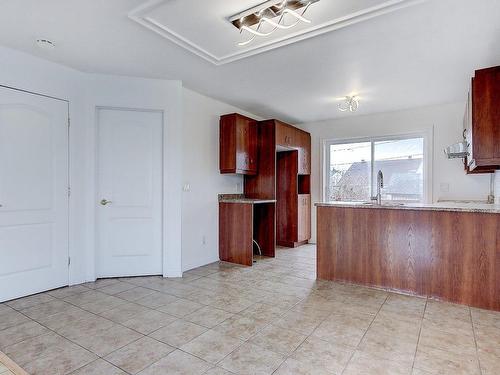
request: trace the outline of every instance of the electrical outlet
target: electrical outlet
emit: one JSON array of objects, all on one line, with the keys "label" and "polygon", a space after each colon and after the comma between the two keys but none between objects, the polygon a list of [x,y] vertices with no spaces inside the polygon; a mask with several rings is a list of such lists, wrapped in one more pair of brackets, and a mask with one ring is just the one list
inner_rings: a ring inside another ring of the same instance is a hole
[{"label": "electrical outlet", "polygon": [[202,245],[206,245],[207,241],[206,237],[204,234],[202,237]]},{"label": "electrical outlet", "polygon": [[236,192],[240,193],[242,190],[242,184],[243,183],[239,182],[236,184]]}]

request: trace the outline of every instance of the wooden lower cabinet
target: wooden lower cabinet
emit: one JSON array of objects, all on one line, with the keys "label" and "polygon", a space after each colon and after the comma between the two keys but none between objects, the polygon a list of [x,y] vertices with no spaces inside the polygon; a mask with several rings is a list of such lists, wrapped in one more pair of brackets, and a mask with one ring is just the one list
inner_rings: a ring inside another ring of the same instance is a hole
[{"label": "wooden lower cabinet", "polygon": [[219,254],[220,260],[250,266],[253,264],[253,206],[248,204],[219,203]]},{"label": "wooden lower cabinet", "polygon": [[310,194],[299,194],[298,197],[298,229],[297,227],[298,237],[297,242],[301,243],[307,241],[311,238],[311,198]]},{"label": "wooden lower cabinet", "polygon": [[236,202],[232,203],[219,202],[219,258],[223,261],[249,266],[253,265],[254,241],[258,244],[263,256],[274,257],[276,240],[275,233],[276,212],[275,203],[240,203]]},{"label": "wooden lower cabinet", "polygon": [[344,208],[319,206],[317,210],[317,274],[319,279],[344,281],[409,293],[482,308],[500,311],[500,218],[499,214],[370,208]]}]

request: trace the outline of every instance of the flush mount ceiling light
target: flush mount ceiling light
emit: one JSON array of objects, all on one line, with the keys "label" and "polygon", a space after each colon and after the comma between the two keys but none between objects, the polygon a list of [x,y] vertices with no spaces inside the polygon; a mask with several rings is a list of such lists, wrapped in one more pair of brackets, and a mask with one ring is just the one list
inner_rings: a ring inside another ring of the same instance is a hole
[{"label": "flush mount ceiling light", "polygon": [[39,38],[36,40],[36,44],[42,49],[48,50],[52,50],[55,48],[55,44],[50,40],[45,38]]},{"label": "flush mount ceiling light", "polygon": [[351,96],[346,96],[345,98],[341,99],[342,101],[343,102],[339,103],[338,107],[341,112],[345,112],[349,111],[351,112],[355,112],[358,110],[359,106],[359,98],[356,94]]},{"label": "flush mount ceiling light", "polygon": [[237,43],[240,46],[245,46],[251,43],[258,37],[265,37],[271,35],[277,30],[285,30],[290,29],[296,26],[300,23],[311,23],[311,21],[304,16],[311,5],[320,0],[282,0],[278,1],[268,1],[229,18],[229,20],[242,34],[246,33],[249,37],[244,41]]}]

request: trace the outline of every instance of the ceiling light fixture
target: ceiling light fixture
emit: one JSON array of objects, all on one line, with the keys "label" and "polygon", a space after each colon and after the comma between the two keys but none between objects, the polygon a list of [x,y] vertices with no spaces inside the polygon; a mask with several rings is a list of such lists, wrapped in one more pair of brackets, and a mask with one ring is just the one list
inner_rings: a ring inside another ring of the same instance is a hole
[{"label": "ceiling light fixture", "polygon": [[345,112],[349,111],[351,112],[355,112],[358,110],[359,106],[359,98],[356,94],[351,96],[347,96],[343,98],[341,103],[339,103],[338,107],[341,112]]},{"label": "ceiling light fixture", "polygon": [[[257,37],[266,37],[271,35],[277,30],[287,30],[296,26],[300,23],[311,23],[311,21],[304,16],[307,11],[312,4],[320,0],[283,0],[275,1],[268,1],[229,18],[229,21],[239,30],[242,35],[245,32],[251,36],[246,40],[237,44],[241,47],[249,44],[254,41]],[[293,19],[292,23],[286,25],[285,18],[287,15]],[[266,29],[265,25],[269,25],[271,27]]]}]

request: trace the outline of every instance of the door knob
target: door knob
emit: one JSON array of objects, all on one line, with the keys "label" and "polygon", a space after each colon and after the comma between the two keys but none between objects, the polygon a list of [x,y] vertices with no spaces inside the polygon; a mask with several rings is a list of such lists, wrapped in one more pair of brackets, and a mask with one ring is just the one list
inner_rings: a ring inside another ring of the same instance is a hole
[{"label": "door knob", "polygon": [[108,204],[112,203],[112,202],[105,199],[102,199],[100,202],[100,204],[104,206]]}]

